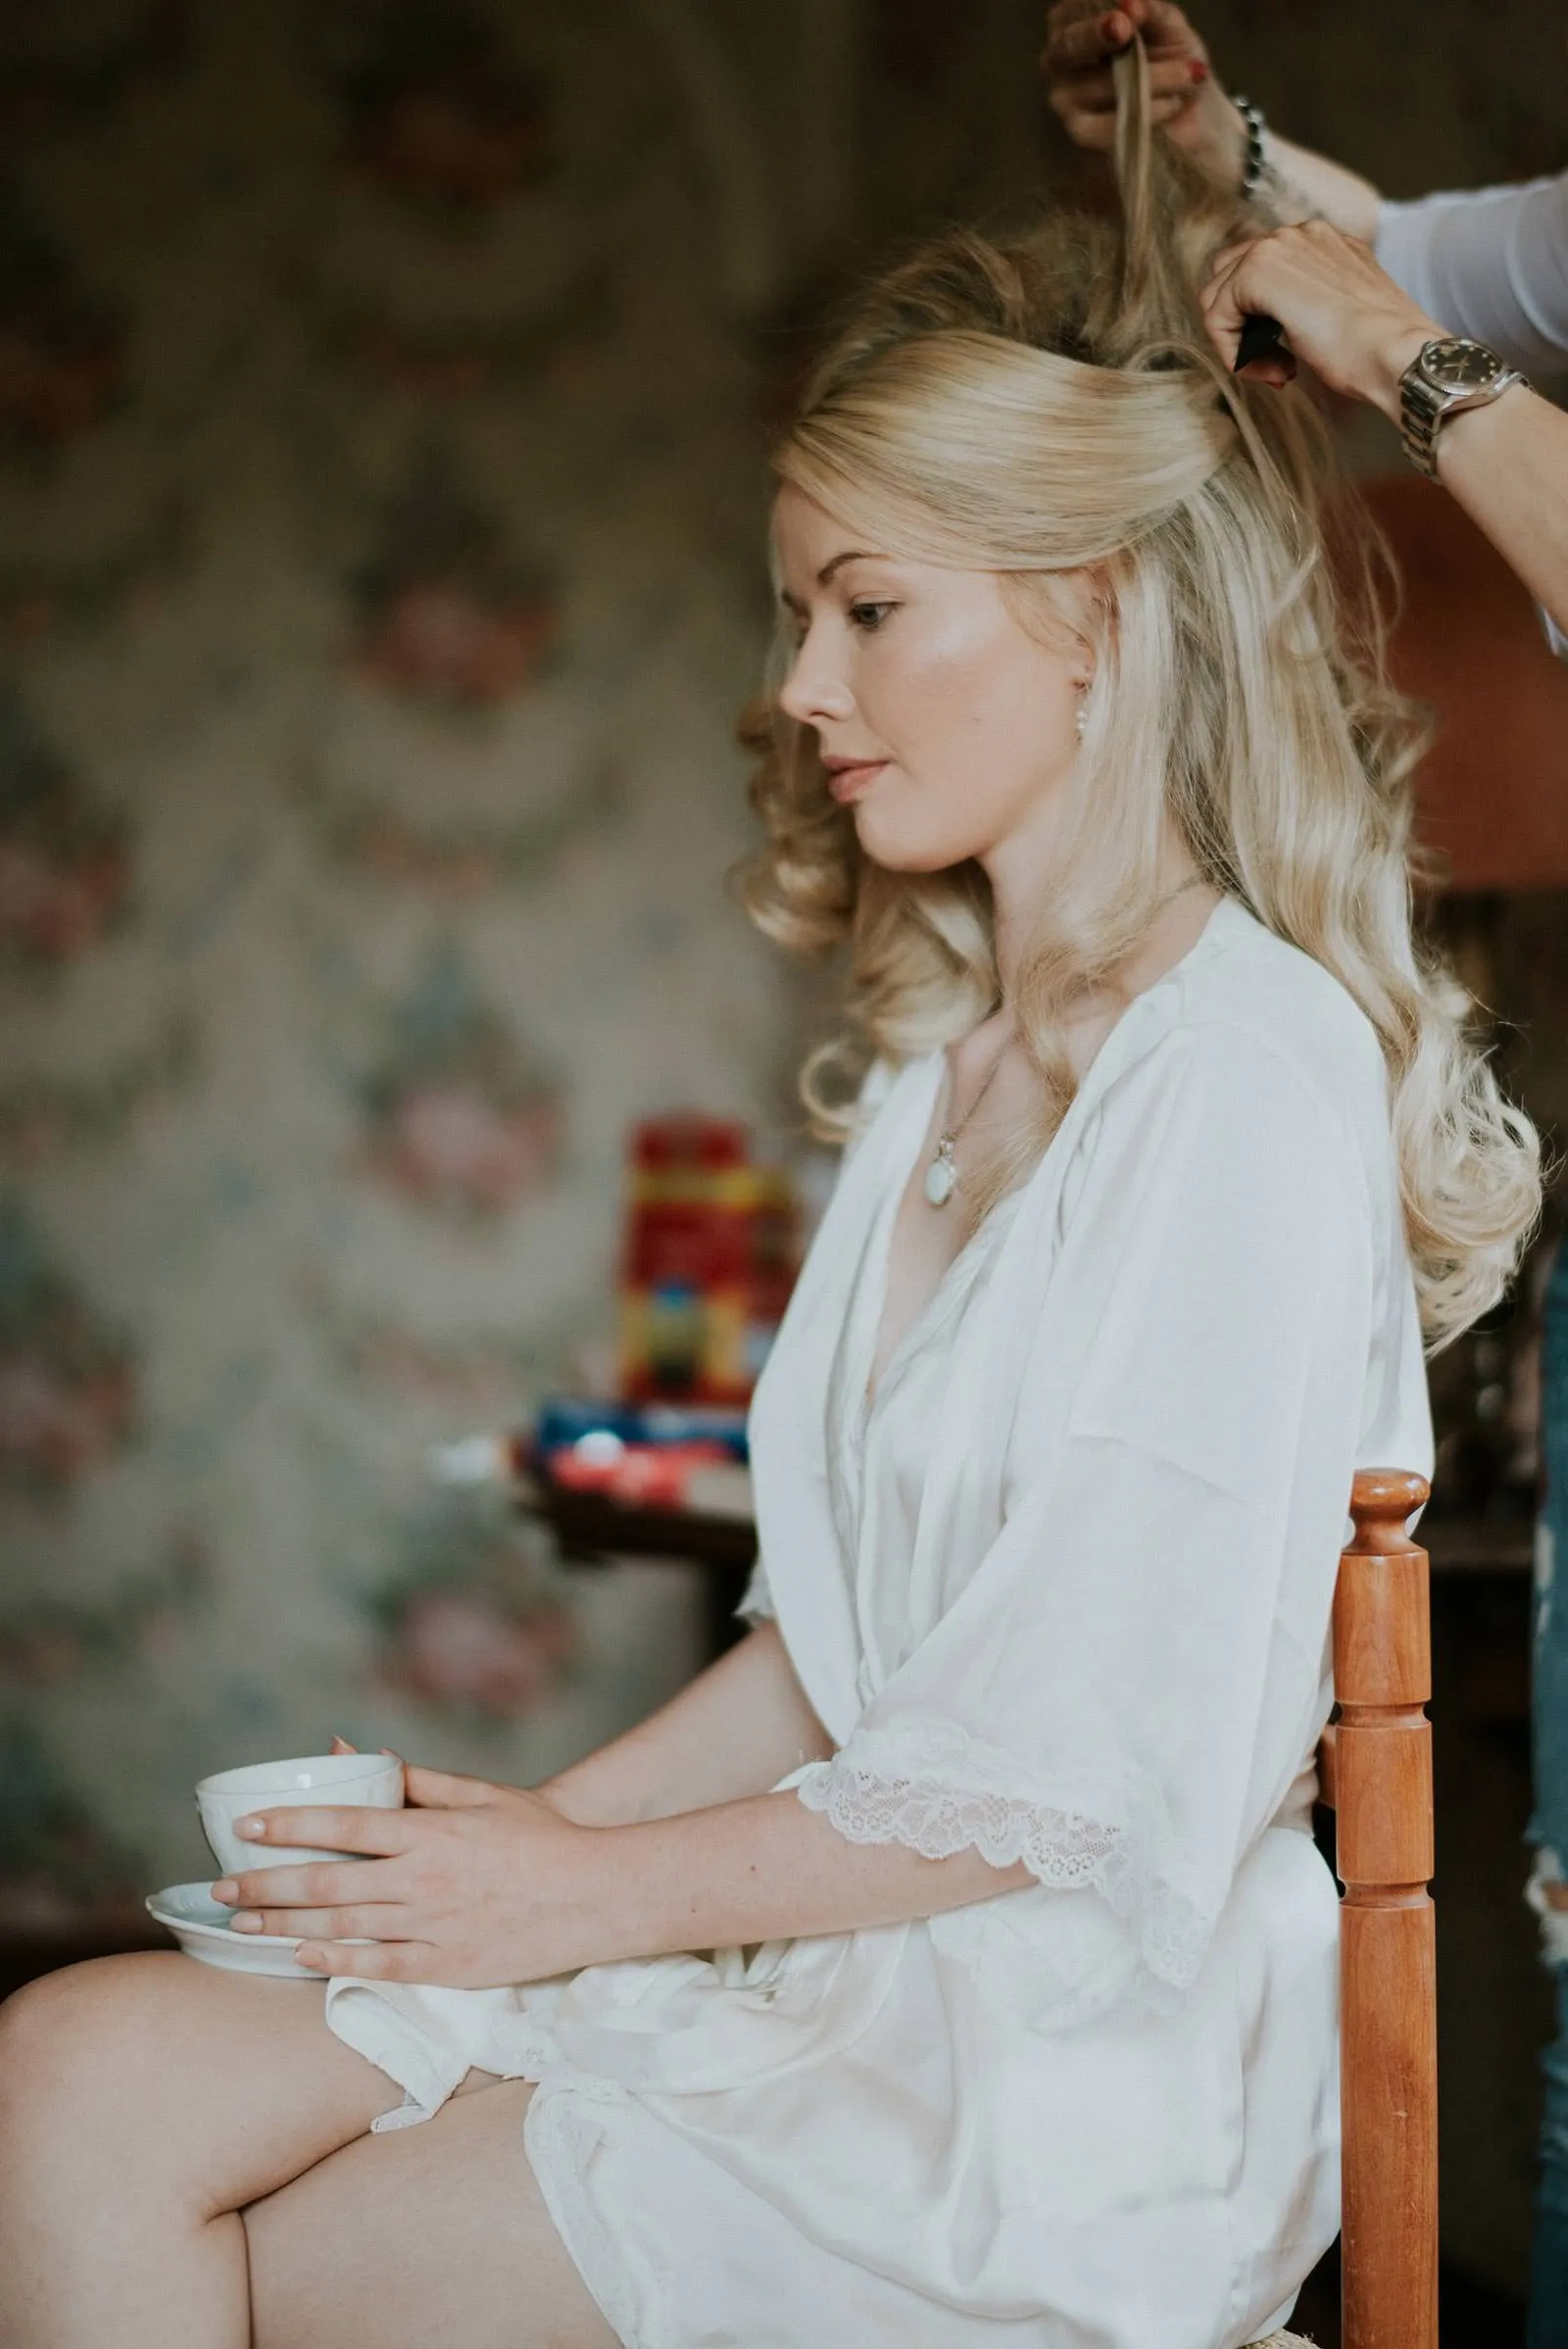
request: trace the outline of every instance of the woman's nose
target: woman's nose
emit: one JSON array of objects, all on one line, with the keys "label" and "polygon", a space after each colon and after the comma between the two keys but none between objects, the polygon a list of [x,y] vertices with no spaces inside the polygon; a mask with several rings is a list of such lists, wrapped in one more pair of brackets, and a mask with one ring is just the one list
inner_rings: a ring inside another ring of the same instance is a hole
[{"label": "woman's nose", "polygon": [[785,712],[802,724],[816,725],[825,722],[842,722],[855,714],[855,701],[847,684],[820,656],[813,653],[809,636],[797,655],[778,698]]}]

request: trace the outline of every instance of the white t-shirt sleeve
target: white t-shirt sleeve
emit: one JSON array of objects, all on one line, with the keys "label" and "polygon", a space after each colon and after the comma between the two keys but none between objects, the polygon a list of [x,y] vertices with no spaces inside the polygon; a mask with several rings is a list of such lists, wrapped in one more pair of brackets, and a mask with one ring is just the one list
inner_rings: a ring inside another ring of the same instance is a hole
[{"label": "white t-shirt sleeve", "polygon": [[1568,369],[1568,172],[1518,185],[1433,195],[1411,203],[1384,202],[1375,242],[1379,264],[1426,312],[1447,329],[1483,341],[1524,371],[1547,374]]}]

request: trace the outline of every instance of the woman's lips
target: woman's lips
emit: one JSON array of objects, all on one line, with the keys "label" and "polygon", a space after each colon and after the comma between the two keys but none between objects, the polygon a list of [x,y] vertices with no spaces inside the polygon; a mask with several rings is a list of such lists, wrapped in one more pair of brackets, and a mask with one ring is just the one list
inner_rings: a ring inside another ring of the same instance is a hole
[{"label": "woman's lips", "polygon": [[863,794],[881,773],[888,762],[884,759],[855,763],[827,769],[830,793],[840,805],[850,803]]}]

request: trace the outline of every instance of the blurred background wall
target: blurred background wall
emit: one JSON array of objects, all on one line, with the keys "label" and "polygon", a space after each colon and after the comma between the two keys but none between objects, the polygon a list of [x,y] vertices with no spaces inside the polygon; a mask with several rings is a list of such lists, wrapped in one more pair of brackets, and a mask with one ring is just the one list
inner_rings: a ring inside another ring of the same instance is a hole
[{"label": "blurred background wall", "polygon": [[333,1731],[501,1776],[535,1777],[645,1709],[692,1669],[694,1608],[682,1570],[567,1582],[494,1510],[432,1491],[430,1443],[519,1419],[542,1389],[604,1376],[625,1128],[636,1114],[685,1101],[747,1116],[788,1143],[802,998],[724,890],[751,832],[731,725],[766,641],[764,412],[804,295],[856,251],[856,222],[1029,185],[1041,127],[1028,12],[692,5],[466,6],[464,0],[95,0],[0,17],[0,986],[5,1015],[0,1229],[1,1901],[13,1925],[104,1914],[204,1865],[188,1793],[197,1774],[240,1755],[318,1748]]},{"label": "blurred background wall", "polygon": [[[798,1140],[790,1071],[820,1002],[751,936],[723,882],[751,836],[731,717],[757,677],[767,627],[764,438],[816,301],[904,235],[1071,175],[1034,79],[1043,9],[999,0],[76,0],[67,8],[0,8],[0,1908],[10,1929],[131,1914],[144,1888],[204,1871],[189,1783],[232,1758],[319,1748],[332,1732],[504,1778],[538,1776],[646,1708],[693,1668],[696,1605],[682,1568],[570,1577],[487,1503],[441,1495],[425,1470],[433,1442],[520,1420],[543,1390],[604,1377],[625,1126],[678,1102],[748,1116],[784,1147]],[[1558,167],[1568,104],[1559,12],[1444,0],[1215,0],[1200,13],[1226,79],[1398,194]],[[1564,898],[1538,892],[1506,913],[1494,872],[1467,936],[1506,994],[1527,1092],[1551,1122],[1566,1105]],[[1389,437],[1358,422],[1348,446],[1362,470],[1397,465]],[[1536,647],[1509,709],[1561,684]]]}]

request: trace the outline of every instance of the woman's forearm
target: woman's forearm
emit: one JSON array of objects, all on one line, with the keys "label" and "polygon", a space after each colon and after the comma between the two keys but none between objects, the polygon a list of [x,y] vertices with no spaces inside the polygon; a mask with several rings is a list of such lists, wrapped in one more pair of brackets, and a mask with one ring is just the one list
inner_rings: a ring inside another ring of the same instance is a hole
[{"label": "woman's forearm", "polygon": [[775,1625],[762,1624],[646,1721],[535,1789],[570,1820],[596,1828],[662,1819],[762,1792],[803,1762],[826,1756],[831,1743],[801,1688]]},{"label": "woman's forearm", "polygon": [[1485,533],[1561,630],[1568,634],[1568,415],[1534,392],[1515,387],[1491,405],[1451,416],[1442,427],[1438,442],[1438,472],[1440,480]]},{"label": "woman's forearm", "polygon": [[996,1869],[972,1849],[933,1861],[899,1843],[857,1844],[788,1791],[761,1795],[669,1818],[606,1831],[590,1837],[572,1874],[572,1899],[582,1905],[566,1939],[577,1964],[829,1933],[930,1916],[1027,1886],[1035,1881],[1023,1864]]},{"label": "woman's forearm", "polygon": [[[1322,217],[1344,232],[1371,245],[1377,236],[1382,198],[1377,186],[1345,165],[1284,137],[1269,124],[1263,134],[1263,169],[1256,192],[1259,201],[1279,221],[1294,222],[1312,217]],[[1168,136],[1205,175],[1229,194],[1239,193],[1248,148],[1248,125],[1233,100],[1212,80],[1189,109],[1169,125]]]},{"label": "woman's forearm", "polygon": [[[1474,520],[1560,629],[1568,630],[1568,416],[1529,387],[1516,385],[1486,405],[1449,416],[1441,423],[1436,444],[1438,480]],[[1354,386],[1397,425],[1399,418],[1401,374],[1438,330],[1417,312],[1401,332],[1397,323],[1369,344]]]},{"label": "woman's forearm", "polygon": [[[1263,171],[1255,194],[1279,221],[1292,222],[1321,217],[1346,233],[1369,244],[1376,238],[1381,203],[1380,190],[1350,169],[1281,136],[1269,125],[1263,136]],[[1169,137],[1216,184],[1232,195],[1240,190],[1248,147],[1248,125],[1232,99],[1211,81],[1189,111],[1170,126]]]},{"label": "woman's forearm", "polygon": [[1381,200],[1377,187],[1346,166],[1278,135],[1270,127],[1264,137],[1265,193],[1282,219],[1291,220],[1318,214],[1348,234],[1371,245],[1377,236]]}]

